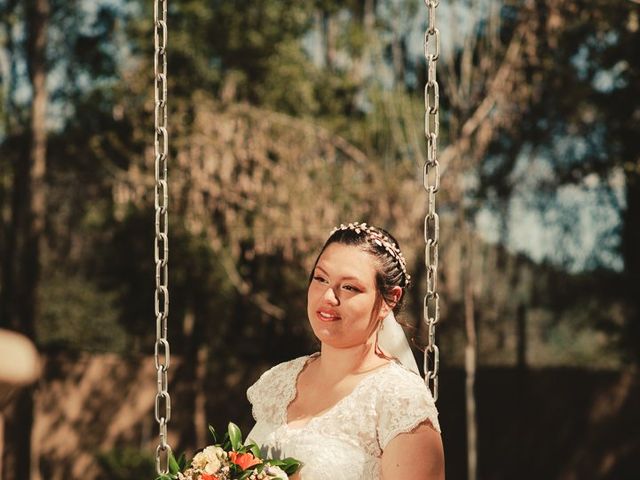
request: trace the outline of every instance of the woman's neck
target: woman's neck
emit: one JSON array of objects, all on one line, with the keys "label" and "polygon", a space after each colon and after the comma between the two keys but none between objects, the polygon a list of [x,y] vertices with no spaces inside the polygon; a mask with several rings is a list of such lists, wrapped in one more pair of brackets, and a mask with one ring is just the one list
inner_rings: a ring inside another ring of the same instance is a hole
[{"label": "woman's neck", "polygon": [[352,375],[357,375],[366,373],[389,362],[375,352],[375,336],[368,343],[348,348],[337,348],[323,343],[321,347],[321,354],[317,361],[318,372],[320,376],[328,381],[336,381]]}]

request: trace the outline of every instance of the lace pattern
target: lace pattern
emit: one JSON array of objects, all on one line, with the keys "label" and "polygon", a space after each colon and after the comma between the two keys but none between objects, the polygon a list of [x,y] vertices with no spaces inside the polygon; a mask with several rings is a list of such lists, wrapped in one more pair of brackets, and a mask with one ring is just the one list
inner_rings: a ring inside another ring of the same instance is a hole
[{"label": "lace pattern", "polygon": [[406,375],[404,369],[395,369],[388,373],[385,383],[381,386],[381,390],[378,399],[378,435],[380,447],[383,451],[389,441],[399,434],[413,431],[416,427],[427,419],[436,431],[441,432],[438,420],[438,413],[432,395],[424,383],[423,379],[413,373]]},{"label": "lace pattern", "polygon": [[312,355],[300,357],[290,361],[279,364],[264,372],[260,377],[247,391],[247,397],[252,405],[252,415],[255,421],[260,420],[275,424],[286,424],[286,409],[296,396],[296,383],[297,377],[309,359],[319,354],[316,353]]},{"label": "lace pattern", "polygon": [[295,399],[297,378],[307,362],[319,353],[279,364],[266,372],[247,391],[247,396],[252,405],[252,412],[257,424],[248,437],[263,445],[265,451],[277,458],[292,456],[302,461],[305,465],[301,471],[303,480],[319,480],[340,478],[346,480],[379,479],[379,460],[386,445],[398,434],[411,431],[427,419],[439,433],[438,413],[430,393],[421,378],[398,363],[392,362],[363,378],[353,391],[329,409],[299,427],[289,427],[286,422],[288,405]]}]

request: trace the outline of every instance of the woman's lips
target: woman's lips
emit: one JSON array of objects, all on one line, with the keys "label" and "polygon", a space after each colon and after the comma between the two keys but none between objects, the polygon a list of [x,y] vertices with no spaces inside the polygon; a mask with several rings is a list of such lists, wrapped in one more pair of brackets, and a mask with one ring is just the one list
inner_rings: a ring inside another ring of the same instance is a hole
[{"label": "woman's lips", "polygon": [[320,310],[316,312],[316,315],[319,320],[323,322],[330,322],[339,320],[341,317],[336,314],[335,313],[324,310]]}]

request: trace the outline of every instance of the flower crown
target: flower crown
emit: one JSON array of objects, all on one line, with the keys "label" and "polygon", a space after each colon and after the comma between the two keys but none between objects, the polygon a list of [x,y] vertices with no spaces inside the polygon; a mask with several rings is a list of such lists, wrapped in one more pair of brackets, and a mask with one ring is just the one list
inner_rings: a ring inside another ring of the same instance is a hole
[{"label": "flower crown", "polygon": [[330,237],[336,232],[340,230],[348,230],[355,231],[356,234],[364,233],[377,245],[384,248],[398,263],[405,277],[405,287],[409,282],[411,277],[407,272],[406,261],[402,253],[398,247],[392,243],[388,237],[369,226],[365,223],[350,223],[348,224],[342,224],[338,227],[335,227],[330,233]]}]

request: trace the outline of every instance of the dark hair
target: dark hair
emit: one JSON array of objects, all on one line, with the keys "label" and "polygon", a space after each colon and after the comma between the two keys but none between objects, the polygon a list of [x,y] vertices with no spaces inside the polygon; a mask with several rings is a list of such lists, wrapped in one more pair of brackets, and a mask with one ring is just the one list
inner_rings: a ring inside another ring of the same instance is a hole
[{"label": "dark hair", "polygon": [[[339,229],[332,233],[325,243],[316,259],[309,278],[309,284],[312,281],[315,269],[322,254],[328,246],[334,243],[355,246],[376,258],[376,269],[375,282],[378,295],[374,308],[374,312],[378,311],[382,304],[382,300],[393,306],[393,310],[396,315],[401,310],[406,290],[410,284],[408,276],[402,269],[398,259],[391,254],[385,247],[375,242],[371,235],[362,230],[348,229]],[[385,240],[400,250],[399,243],[389,232],[381,228],[368,225],[367,229],[383,236]],[[391,292],[395,286],[401,287],[404,291],[396,302]]]}]

